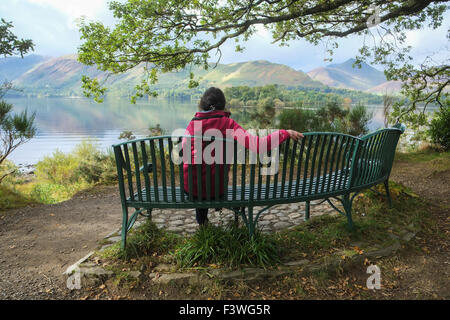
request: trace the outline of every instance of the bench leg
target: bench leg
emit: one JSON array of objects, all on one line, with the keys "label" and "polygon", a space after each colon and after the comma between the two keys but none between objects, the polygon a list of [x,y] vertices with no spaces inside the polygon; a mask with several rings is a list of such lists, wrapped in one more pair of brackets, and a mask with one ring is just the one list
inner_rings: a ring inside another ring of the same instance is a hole
[{"label": "bench leg", "polygon": [[388,201],[389,207],[392,207],[392,201],[389,188],[389,180],[385,180],[384,183],[385,188],[386,192],[386,194]]},{"label": "bench leg", "polygon": [[[234,211],[234,223],[236,227],[239,225],[239,213],[236,211]],[[245,215],[245,208],[240,208],[240,211],[241,209],[244,213]]]},{"label": "bench leg", "polygon": [[121,238],[121,248],[124,249],[125,249],[126,245],[127,232],[128,226],[128,207],[124,206],[122,207],[123,215],[122,223]]},{"label": "bench leg", "polygon": [[255,227],[256,221],[254,221],[253,212],[253,207],[248,207],[247,224],[248,232],[249,230],[250,237],[253,237],[255,231]]},{"label": "bench leg", "polygon": [[351,212],[352,210],[352,200],[350,200],[350,196],[351,195],[347,194],[343,196],[342,201],[346,215],[348,223],[348,226],[350,230],[353,230],[353,224]]},{"label": "bench leg", "polygon": [[305,208],[305,216],[304,220],[307,221],[310,219],[310,201],[306,201]]}]

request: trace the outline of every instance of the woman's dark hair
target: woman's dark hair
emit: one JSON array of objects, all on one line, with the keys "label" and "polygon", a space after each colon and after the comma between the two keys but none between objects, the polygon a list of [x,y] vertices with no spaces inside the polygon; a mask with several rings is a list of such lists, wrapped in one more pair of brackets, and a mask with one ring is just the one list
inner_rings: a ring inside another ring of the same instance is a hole
[{"label": "woman's dark hair", "polygon": [[226,104],[226,100],[223,92],[219,88],[213,87],[209,87],[204,93],[199,103],[199,109],[204,110],[202,111],[217,110],[224,110]]}]

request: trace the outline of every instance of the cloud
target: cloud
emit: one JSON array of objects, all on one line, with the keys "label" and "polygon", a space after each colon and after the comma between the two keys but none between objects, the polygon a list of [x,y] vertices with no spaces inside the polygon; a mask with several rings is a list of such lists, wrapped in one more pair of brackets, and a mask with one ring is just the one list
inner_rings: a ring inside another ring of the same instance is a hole
[{"label": "cloud", "polygon": [[[91,20],[98,20],[107,25],[113,25],[114,19],[108,8],[106,0],[0,0],[0,8],[1,16],[14,24],[14,33],[23,38],[32,39],[36,43],[36,54],[56,56],[66,54],[76,53],[77,47],[81,44],[78,30],[74,23],[75,19],[84,16]],[[330,62],[323,60],[329,57],[326,51],[326,42],[315,46],[303,40],[291,41],[288,47],[281,47],[277,44],[272,44],[273,39],[270,32],[261,26],[257,28],[257,33],[246,42],[240,44],[246,48],[243,53],[235,53],[235,44],[233,40],[226,42],[222,49],[222,63],[229,63],[253,60],[266,60],[276,63],[285,64],[297,69],[308,71],[314,68],[326,65]],[[442,27],[436,30],[427,29],[408,32],[408,43],[414,47],[413,52],[416,61],[422,62],[427,53],[439,51],[448,55],[448,41],[445,37],[447,28],[450,24],[450,12],[446,12]],[[334,62],[339,63],[356,56],[364,38],[356,36],[351,36],[347,38],[339,40],[339,46],[332,57]],[[211,52],[211,60],[217,59],[215,52]]]},{"label": "cloud", "polygon": [[38,5],[43,7],[50,8],[54,9],[62,14],[66,17],[67,21],[67,26],[71,29],[77,29],[76,24],[76,20],[82,16],[92,19],[98,18],[106,9],[106,2],[102,0],[38,0],[27,0],[29,3]]}]

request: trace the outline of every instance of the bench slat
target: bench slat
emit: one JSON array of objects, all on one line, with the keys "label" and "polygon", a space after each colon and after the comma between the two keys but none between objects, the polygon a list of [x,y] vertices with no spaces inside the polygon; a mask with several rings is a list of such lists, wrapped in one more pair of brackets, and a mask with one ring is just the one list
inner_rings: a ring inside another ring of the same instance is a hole
[{"label": "bench slat", "polygon": [[173,149],[173,144],[172,139],[168,139],[169,159],[170,174],[170,178],[172,197],[172,201],[174,202],[176,201],[175,194],[175,172],[174,165],[172,157]]},{"label": "bench slat", "polygon": [[158,172],[157,167],[156,156],[154,140],[150,140],[150,150],[152,161],[152,172],[154,188],[153,188],[156,201],[159,201],[159,197],[158,178]]},{"label": "bench slat", "polygon": [[159,149],[161,165],[161,172],[162,188],[164,201],[167,201],[167,188],[166,175],[165,156],[164,143],[163,139],[159,139]]},{"label": "bench slat", "polygon": [[139,200],[142,201],[142,189],[140,177],[140,169],[139,158],[136,144],[134,141],[132,144],[132,149],[134,161],[135,169],[136,186],[137,190],[137,195]]},{"label": "bench slat", "polygon": [[125,161],[126,164],[125,167],[127,174],[128,185],[129,193],[133,199],[134,200],[133,181],[133,175],[131,171],[131,163],[128,150],[128,146],[126,144],[122,147],[124,147]]}]

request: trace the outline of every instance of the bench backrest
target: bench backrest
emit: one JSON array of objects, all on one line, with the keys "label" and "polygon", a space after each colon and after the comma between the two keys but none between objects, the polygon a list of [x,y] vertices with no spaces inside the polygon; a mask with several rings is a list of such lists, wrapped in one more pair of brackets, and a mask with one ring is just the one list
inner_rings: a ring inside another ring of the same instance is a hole
[{"label": "bench backrest", "polygon": [[[227,159],[226,163],[198,164],[186,163],[187,171],[187,183],[189,191],[196,189],[197,199],[191,193],[184,193],[185,177],[183,173],[183,152],[179,147],[182,139],[199,139],[211,143],[211,137],[163,136],[134,140],[114,145],[120,192],[123,201],[139,203],[146,202],[196,203],[200,202],[229,203],[230,201],[245,202],[275,203],[287,198],[297,198],[306,199],[314,196],[321,197],[338,194],[356,185],[364,184],[373,179],[389,173],[399,135],[401,131],[397,129],[378,132],[360,139],[349,135],[334,133],[305,133],[305,138],[297,142],[289,139],[271,152],[272,161],[268,161],[245,149],[240,153],[241,148],[235,140],[216,139],[215,143],[223,143],[223,159]],[[356,163],[361,163],[356,171],[352,169]],[[271,172],[270,168],[276,168],[278,155],[278,169]],[[202,178],[197,181],[196,176]]]},{"label": "bench backrest", "polygon": [[352,187],[357,187],[375,183],[375,182],[384,180],[389,176],[393,162],[396,148],[400,136],[404,131],[404,126],[397,127],[382,129],[362,137],[353,167],[353,176]]},{"label": "bench backrest", "polygon": [[[260,200],[269,201],[289,197],[308,197],[314,194],[331,193],[346,189],[350,186],[351,174],[349,167],[351,159],[348,155],[354,156],[359,139],[352,136],[336,133],[305,133],[305,138],[300,141],[287,140],[271,152],[272,162],[267,160],[246,149],[241,155],[237,152],[240,147],[236,141],[221,140],[224,145],[224,156],[229,160],[223,165],[225,170],[218,169],[223,164],[187,164],[189,190],[196,188],[198,199],[194,199],[192,195],[177,191],[178,187],[184,188],[183,161],[174,161],[173,153],[177,154],[177,146],[183,137],[162,136],[124,142],[113,146],[115,154],[122,200],[129,198],[129,201],[144,202],[148,200],[160,202],[220,201],[220,197],[231,200],[241,201],[245,199],[249,201]],[[194,183],[195,175],[204,177]],[[212,184],[216,186],[214,194],[210,192]],[[270,170],[275,167],[278,160],[278,170]],[[222,176],[213,172],[224,172]],[[217,194],[223,189],[224,195]],[[179,157],[183,156],[180,150]]]}]

